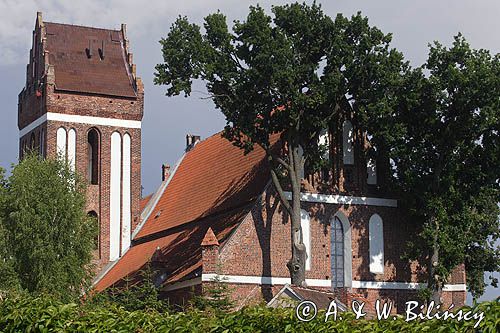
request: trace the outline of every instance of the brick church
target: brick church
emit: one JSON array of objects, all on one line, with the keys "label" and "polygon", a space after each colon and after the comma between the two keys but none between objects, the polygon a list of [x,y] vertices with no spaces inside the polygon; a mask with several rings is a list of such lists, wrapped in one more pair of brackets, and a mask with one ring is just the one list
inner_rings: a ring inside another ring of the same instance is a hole
[{"label": "brick church", "polygon": [[[20,159],[27,148],[37,149],[42,156],[65,158],[72,168],[87,179],[87,213],[97,218],[99,225],[95,262],[99,269],[93,286],[99,291],[138,278],[145,267],[154,267],[154,282],[163,298],[179,305],[205,290],[217,275],[229,286],[236,305],[270,302],[288,286],[290,279],[286,263],[290,257],[290,223],[281,208],[270,181],[269,167],[263,150],[256,149],[248,155],[217,134],[203,140],[188,134],[185,152],[173,167],[163,166],[161,182],[155,193],[141,199],[141,123],[143,115],[144,87],[137,75],[124,24],[119,30],[113,30],[45,22],[38,12],[26,72],[26,84],[19,95],[18,115]],[[308,289],[337,295],[345,302],[353,295],[371,302],[378,298],[392,301],[400,312],[407,299],[415,299],[418,289],[425,286],[425,269],[417,262],[404,261],[401,257],[405,244],[417,231],[416,226],[408,219],[395,198],[385,189],[384,163],[365,159],[366,138],[356,124],[356,115],[346,108],[344,119],[334,123],[321,139],[329,144],[330,167],[319,174],[304,177],[301,197],[303,238],[307,253],[306,282]],[[464,305],[466,295],[465,274],[463,265],[456,268],[444,289],[443,302]]]}]

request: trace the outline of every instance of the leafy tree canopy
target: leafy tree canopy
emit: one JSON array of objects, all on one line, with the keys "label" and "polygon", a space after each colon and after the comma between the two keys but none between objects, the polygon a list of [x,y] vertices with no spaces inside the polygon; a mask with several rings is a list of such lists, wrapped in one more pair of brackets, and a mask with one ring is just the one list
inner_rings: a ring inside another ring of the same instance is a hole
[{"label": "leafy tree canopy", "polygon": [[[193,79],[205,81],[209,96],[227,120],[223,135],[248,154],[257,144],[264,149],[271,164],[271,175],[282,204],[290,215],[293,238],[292,259],[288,265],[294,285],[304,282],[304,253],[300,225],[300,181],[305,162],[314,167],[321,163],[322,148],[318,143],[319,134],[350,108],[380,108],[394,103],[393,87],[400,79],[400,73],[408,69],[401,54],[390,46],[391,36],[368,24],[368,20],[359,13],[349,19],[339,14],[334,20],[322,12],[320,5],[294,4],[272,7],[273,18],[259,6],[251,7],[246,21],[235,21],[231,31],[228,27],[225,16],[220,11],[205,17],[203,34],[199,25],[190,23],[186,17],[179,17],[171,27],[167,37],[161,40],[164,62],[156,66],[155,83],[167,86],[167,96],[174,96],[183,92],[187,97],[191,92]],[[285,150],[272,149],[272,134],[280,133]],[[292,195],[291,203],[284,197],[282,186],[290,184]]]},{"label": "leafy tree canopy", "polygon": [[60,160],[43,159],[34,154],[30,154],[14,167],[10,177],[3,187],[1,218],[7,247],[10,251],[11,264],[21,287],[31,293],[47,293],[63,299],[78,297],[90,281],[92,269],[90,264],[96,227],[92,219],[85,214],[85,185],[70,169],[67,163]]},{"label": "leafy tree canopy", "polygon": [[413,258],[428,257],[429,284],[432,290],[440,290],[454,267],[465,262],[468,288],[476,297],[484,292],[484,271],[499,271],[500,257],[499,248],[495,244],[500,235],[498,197],[499,199],[500,151],[499,133],[500,117],[500,55],[491,56],[487,50],[473,50],[462,35],[457,35],[451,47],[447,48],[437,42],[431,45],[427,62],[422,67],[406,72],[397,94],[396,107],[366,110],[361,109],[363,124],[373,136],[374,147],[387,152],[392,161],[393,182],[403,194],[403,202],[412,212],[414,217],[423,224],[423,230],[412,244],[410,252]]}]

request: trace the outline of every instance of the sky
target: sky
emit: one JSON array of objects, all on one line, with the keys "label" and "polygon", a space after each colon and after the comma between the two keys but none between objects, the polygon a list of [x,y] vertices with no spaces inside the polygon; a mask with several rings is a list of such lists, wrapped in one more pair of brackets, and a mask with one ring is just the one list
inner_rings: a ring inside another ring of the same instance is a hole
[{"label": "sky", "polygon": [[[144,118],[142,128],[142,182],[145,194],[154,192],[161,182],[161,164],[167,163],[173,166],[183,153],[186,133],[198,135],[205,138],[221,130],[225,123],[223,116],[215,109],[212,102],[202,98],[204,87],[200,85],[194,87],[195,92],[189,97],[165,97],[165,87],[153,85],[154,67],[163,60],[159,40],[166,36],[171,25],[179,15],[186,16],[193,22],[201,24],[204,16],[219,10],[228,17],[228,22],[246,17],[249,6],[259,4],[269,13],[272,6],[287,3],[291,1],[198,0],[150,0],[141,4],[136,0],[91,0],[81,1],[27,0],[0,0],[0,113],[0,166],[8,170],[18,157],[17,98],[25,83],[25,71],[31,45],[31,36],[38,10],[42,12],[44,21],[83,25],[113,29],[119,29],[121,23],[127,23],[127,32],[139,76],[143,79],[145,90]],[[334,1],[319,1],[325,13],[333,17],[339,12],[349,17],[359,11],[369,18],[370,25],[375,25],[384,32],[393,34],[393,46],[402,51],[413,66],[419,66],[426,61],[429,43],[436,40],[445,45],[450,45],[454,36],[460,31],[474,48],[485,48],[494,53],[500,53],[500,0],[426,0],[412,1],[390,0],[338,0]],[[484,299],[489,299],[500,296],[500,289],[488,289]]]}]

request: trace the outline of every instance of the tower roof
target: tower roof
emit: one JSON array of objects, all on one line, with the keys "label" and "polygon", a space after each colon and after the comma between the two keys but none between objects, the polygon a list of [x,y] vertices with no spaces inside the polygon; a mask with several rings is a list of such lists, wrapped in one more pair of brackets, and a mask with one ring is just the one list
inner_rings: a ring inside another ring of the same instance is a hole
[{"label": "tower roof", "polygon": [[100,94],[124,97],[136,97],[137,93],[135,85],[135,79],[129,61],[126,38],[124,28],[120,30],[112,30],[48,22],[44,22],[46,43],[45,51],[49,52],[48,63],[54,67],[56,89],[61,90],[75,92]]}]

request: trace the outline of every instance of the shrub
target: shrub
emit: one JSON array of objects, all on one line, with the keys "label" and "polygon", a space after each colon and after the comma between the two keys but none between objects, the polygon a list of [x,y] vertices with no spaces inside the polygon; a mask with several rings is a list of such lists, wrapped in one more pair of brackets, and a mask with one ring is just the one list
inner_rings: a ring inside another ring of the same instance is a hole
[{"label": "shrub", "polygon": [[485,316],[476,331],[473,327],[476,321],[446,321],[434,320],[405,322],[401,316],[394,320],[356,320],[352,313],[343,314],[342,320],[324,322],[324,316],[320,315],[310,322],[299,322],[293,309],[275,309],[264,307],[249,307],[230,313],[216,312],[204,312],[194,309],[187,312],[171,313],[161,313],[153,309],[137,311],[127,311],[123,306],[111,305],[88,307],[74,303],[65,304],[48,298],[26,296],[9,298],[0,302],[0,331],[5,332],[127,332],[288,332],[420,332],[481,332],[490,333],[497,332],[500,327],[500,303],[496,301],[480,303],[475,311],[484,311]]}]

